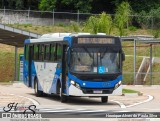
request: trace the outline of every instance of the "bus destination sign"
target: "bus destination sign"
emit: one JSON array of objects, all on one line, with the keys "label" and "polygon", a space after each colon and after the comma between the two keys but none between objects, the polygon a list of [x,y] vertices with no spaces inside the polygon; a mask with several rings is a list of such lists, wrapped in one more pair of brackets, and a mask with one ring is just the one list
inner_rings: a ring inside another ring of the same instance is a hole
[{"label": "bus destination sign", "polygon": [[86,43],[91,44],[89,43],[94,44],[115,44],[115,39],[113,38],[78,38],[78,44],[88,44]]}]

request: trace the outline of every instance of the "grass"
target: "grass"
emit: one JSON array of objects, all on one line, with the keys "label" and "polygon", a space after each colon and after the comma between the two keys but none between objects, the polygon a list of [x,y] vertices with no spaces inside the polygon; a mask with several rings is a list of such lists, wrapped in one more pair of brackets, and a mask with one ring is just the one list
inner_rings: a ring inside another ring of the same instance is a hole
[{"label": "grass", "polygon": [[[13,81],[14,79],[14,48],[13,46],[3,45],[5,44],[0,44],[0,82],[6,82]],[[23,49],[19,49],[19,54],[22,53],[23,53]]]},{"label": "grass", "polygon": [[[11,81],[13,80],[14,72],[14,47],[9,46],[1,44],[0,45],[0,60],[1,58],[0,65],[1,69],[0,70],[0,81]],[[61,23],[54,26],[37,26],[29,24],[21,24],[8,25],[10,26],[32,32],[41,34],[59,32],[67,32],[71,33],[77,31],[78,29],[77,25],[69,25],[61,24]],[[126,56],[126,59],[123,64],[123,76],[124,74],[123,82],[126,84],[133,84],[134,77],[133,76],[133,71],[134,73],[133,66],[133,60],[134,60],[133,56],[134,48],[132,47],[126,47],[129,46],[134,46],[134,43],[132,42],[122,42],[122,44],[125,55],[133,55],[131,56]],[[150,30],[145,30],[132,27],[129,27],[128,31],[126,30],[127,31],[127,35],[150,35],[152,34]],[[137,56],[150,56],[150,47],[137,47]],[[153,46],[153,56],[156,57],[160,57],[160,46]],[[143,57],[137,57],[136,66],[136,70],[137,72],[142,61]],[[153,66],[153,71],[156,72],[160,72],[160,64],[156,63]],[[153,76],[153,80],[158,84],[159,84],[159,75],[154,74]],[[114,28],[113,27],[113,32],[112,30],[111,35],[117,35],[119,34],[118,29]],[[84,27],[80,26],[80,31],[84,32],[83,28]],[[139,45],[143,45],[145,44],[139,43],[136,44]],[[23,53],[23,50],[20,50],[20,53]],[[148,80],[150,79],[148,75]]]},{"label": "grass", "polygon": [[[28,31],[29,31],[40,34],[50,33],[59,32],[75,32],[77,30],[81,30],[79,31],[81,32],[86,32],[88,31],[84,31],[82,24],[81,26],[80,24],[79,29],[78,28],[77,24],[75,27],[75,23],[71,23],[70,25],[66,25],[61,23],[58,24],[57,24],[54,26],[50,25],[52,26],[43,26],[39,25],[23,24],[6,24],[9,26],[21,29]],[[125,32],[126,30],[126,35],[152,35],[152,34],[151,30],[136,29],[132,30],[134,29],[129,29],[127,30],[126,28]],[[117,28],[113,28],[112,30],[113,30],[111,33],[111,35],[114,35],[119,36],[119,32]]]},{"label": "grass", "polygon": [[139,91],[128,89],[122,89],[122,93],[124,94],[125,93],[141,93]]}]

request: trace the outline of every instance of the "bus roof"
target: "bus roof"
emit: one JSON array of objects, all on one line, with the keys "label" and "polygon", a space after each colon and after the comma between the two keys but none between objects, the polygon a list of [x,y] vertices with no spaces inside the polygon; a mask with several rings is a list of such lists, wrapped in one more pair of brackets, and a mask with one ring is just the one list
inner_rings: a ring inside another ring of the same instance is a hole
[{"label": "bus roof", "polygon": [[[88,35],[92,35],[89,33],[47,33],[49,34],[45,34],[40,37],[41,38],[35,39],[29,39],[25,40],[26,45],[28,43],[46,42],[59,41],[63,41],[64,39],[64,37],[79,36]],[[97,35],[107,35],[104,33],[97,33]]]}]

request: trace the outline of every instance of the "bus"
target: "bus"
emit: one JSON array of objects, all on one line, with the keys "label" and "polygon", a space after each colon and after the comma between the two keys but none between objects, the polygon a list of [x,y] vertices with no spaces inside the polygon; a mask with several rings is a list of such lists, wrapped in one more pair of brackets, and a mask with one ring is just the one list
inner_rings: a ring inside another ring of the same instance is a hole
[{"label": "bus", "polygon": [[61,102],[67,102],[68,98],[73,96],[82,97],[100,97],[102,103],[108,103],[108,96],[113,95],[122,95],[122,66],[125,56],[122,49],[120,37],[110,36],[99,34],[94,35],[87,33],[72,34],[70,33],[53,33],[51,34],[43,34],[40,38],[36,39],[29,39],[25,40],[24,47],[24,55],[23,80],[25,85],[34,89],[36,96],[42,96],[45,94],[55,94],[60,96]]}]

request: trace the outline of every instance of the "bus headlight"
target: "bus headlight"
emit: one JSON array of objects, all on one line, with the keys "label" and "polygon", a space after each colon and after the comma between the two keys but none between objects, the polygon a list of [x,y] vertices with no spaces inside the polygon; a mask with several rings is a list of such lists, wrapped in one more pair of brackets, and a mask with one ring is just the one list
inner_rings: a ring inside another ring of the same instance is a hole
[{"label": "bus headlight", "polygon": [[117,89],[122,83],[122,81],[120,81],[115,85],[114,89]]},{"label": "bus headlight", "polygon": [[75,81],[71,80],[70,83],[73,85],[75,85]]},{"label": "bus headlight", "polygon": [[122,84],[122,81],[120,81],[118,82],[119,86]]},{"label": "bus headlight", "polygon": [[73,80],[71,80],[70,83],[76,87],[80,89],[80,85]]}]

